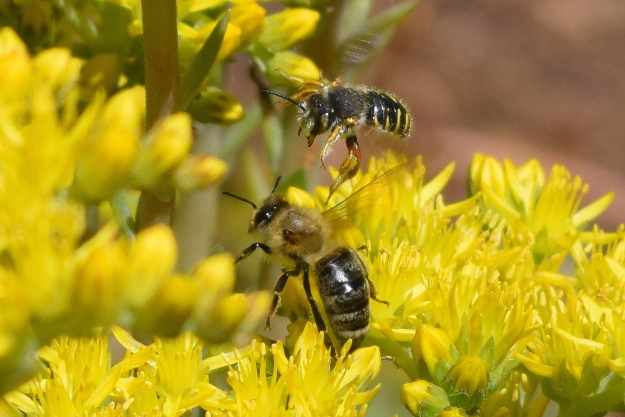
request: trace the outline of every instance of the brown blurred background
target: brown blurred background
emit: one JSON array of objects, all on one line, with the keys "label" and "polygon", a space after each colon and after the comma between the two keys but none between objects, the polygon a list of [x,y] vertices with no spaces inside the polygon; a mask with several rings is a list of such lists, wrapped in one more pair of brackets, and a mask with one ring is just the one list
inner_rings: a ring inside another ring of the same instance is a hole
[{"label": "brown blurred background", "polygon": [[473,153],[480,152],[501,158],[508,157],[517,165],[536,157],[548,173],[553,163],[563,163],[573,175],[578,175],[591,186],[585,204],[610,191],[615,191],[616,197],[611,207],[598,221],[605,229],[612,230],[623,221],[625,175],[625,2],[618,0],[424,0],[400,27],[387,49],[363,77],[362,82],[398,93],[412,110],[415,129],[406,146],[412,152],[422,154],[430,173],[435,173],[450,161],[456,161],[457,167],[454,183],[448,190],[449,200],[456,200],[466,195],[465,174]]}]

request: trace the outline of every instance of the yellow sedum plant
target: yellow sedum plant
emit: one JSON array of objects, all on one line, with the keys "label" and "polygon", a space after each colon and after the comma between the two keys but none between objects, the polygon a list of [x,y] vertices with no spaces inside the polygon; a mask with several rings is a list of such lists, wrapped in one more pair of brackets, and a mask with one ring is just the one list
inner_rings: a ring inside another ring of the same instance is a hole
[{"label": "yellow sedum plant", "polygon": [[[625,226],[607,232],[592,223],[612,201],[612,192],[589,204],[583,201],[589,186],[557,164],[547,173],[536,159],[519,166],[477,153],[469,169],[469,196],[453,203],[441,196],[456,167],[452,164],[430,176],[419,158],[413,161],[390,153],[380,159],[372,158],[367,168],[342,185],[326,204],[328,187],[319,187],[311,195],[292,177],[284,197],[292,205],[328,210],[335,240],[359,250],[382,303],[372,302],[369,334],[359,348],[350,353],[350,341],[337,353],[325,346],[325,336],[305,319],[309,303],[293,276],[282,295],[282,313],[293,319],[284,342],[255,335],[272,299],[266,291],[237,293],[234,256],[218,249],[183,272],[176,266],[181,248],[170,226],[158,223],[136,232],[131,210],[137,189],[164,201],[218,183],[229,166],[219,155],[192,154],[195,121],[225,126],[242,121],[242,128],[216,134],[232,156],[245,141],[243,135],[261,126],[273,160],[267,165],[280,166],[285,128],[266,103],[247,110],[226,89],[227,68],[235,53],[246,54],[256,70],[279,89],[291,83],[276,70],[314,81],[322,74],[315,61],[292,48],[320,33],[331,34],[327,22],[343,22],[322,55],[335,58],[336,49],[350,50],[366,34],[373,50],[415,3],[408,0],[367,21],[368,7],[349,2],[284,0],[279,8],[258,1],[182,0],[177,2],[178,77],[182,79],[186,112],[164,114],[147,130],[142,48],[145,37],[140,0],[95,0],[58,2],[6,0],[0,3],[0,17],[12,27],[0,29],[0,396],[0,416],[88,415],[93,416],[177,416],[195,413],[217,416],[364,416],[378,391],[383,359],[392,362],[408,379],[396,396],[411,414],[421,417],[470,416],[543,416],[554,402],[560,416],[593,416],[625,410]],[[361,15],[364,25],[358,28],[342,18],[328,19],[337,7],[339,16]],[[213,54],[215,68],[200,68],[194,58]],[[246,174],[262,186],[260,163]],[[109,220],[102,202],[112,206]],[[211,46],[215,34],[224,37]],[[266,88],[256,73],[258,88]]]}]

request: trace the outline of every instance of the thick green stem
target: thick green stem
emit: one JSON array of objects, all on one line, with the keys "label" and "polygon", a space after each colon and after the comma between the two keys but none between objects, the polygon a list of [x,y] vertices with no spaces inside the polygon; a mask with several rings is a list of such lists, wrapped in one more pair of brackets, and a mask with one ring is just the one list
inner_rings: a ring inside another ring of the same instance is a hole
[{"label": "thick green stem", "polygon": [[[146,131],[160,118],[181,110],[181,95],[178,50],[178,40],[176,6],[176,0],[142,0],[142,8],[145,56],[146,117]],[[173,219],[174,197],[167,201],[161,201],[154,194],[143,191],[140,197],[137,211],[136,228],[139,230],[157,223],[171,224]]]}]

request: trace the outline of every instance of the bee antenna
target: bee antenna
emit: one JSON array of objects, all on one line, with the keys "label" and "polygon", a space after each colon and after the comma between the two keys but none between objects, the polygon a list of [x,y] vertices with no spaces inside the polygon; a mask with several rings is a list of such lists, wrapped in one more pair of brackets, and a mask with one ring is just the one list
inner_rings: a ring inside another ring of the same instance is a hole
[{"label": "bee antenna", "polygon": [[245,202],[249,204],[255,209],[257,209],[257,206],[251,201],[247,199],[236,195],[229,192],[224,191],[222,194],[230,196],[241,201]]},{"label": "bee antenna", "polygon": [[273,194],[277,188],[279,183],[281,179],[281,176],[279,176],[276,180],[276,181],[273,188],[271,192],[271,194]]},{"label": "bee antenna", "polygon": [[304,106],[300,103],[285,95],[279,94],[279,93],[268,90],[262,90],[263,93],[265,93],[273,95],[284,99],[294,104],[299,107],[302,111],[306,111],[305,110]]}]

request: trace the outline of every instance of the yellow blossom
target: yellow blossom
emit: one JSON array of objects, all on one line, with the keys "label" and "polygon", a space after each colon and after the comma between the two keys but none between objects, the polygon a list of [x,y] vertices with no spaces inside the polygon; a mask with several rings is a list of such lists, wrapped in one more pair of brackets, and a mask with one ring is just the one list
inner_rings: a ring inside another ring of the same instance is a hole
[{"label": "yellow blossom", "polygon": [[307,80],[316,80],[320,79],[321,73],[319,69],[312,60],[302,55],[296,53],[289,50],[280,51],[273,55],[267,63],[266,75],[270,82],[275,85],[291,85],[291,82],[278,72],[278,70],[286,74],[301,78]]},{"label": "yellow blossom", "polygon": [[[234,391],[237,410],[243,415],[261,412],[271,415],[284,414],[292,410],[306,416],[353,416],[356,408],[372,399],[378,388],[367,391],[371,382],[379,372],[380,362],[379,350],[375,347],[364,348],[347,355],[345,349],[332,365],[331,362],[331,350],[325,346],[323,334],[316,331],[309,322],[296,343],[291,356],[287,356],[281,342],[276,343],[270,350],[263,344],[257,344],[254,349],[255,353],[241,360],[238,370],[230,370],[228,380]],[[273,354],[273,370],[267,369],[269,353]]]},{"label": "yellow blossom", "polygon": [[449,405],[449,401],[445,392],[443,389],[425,380],[418,380],[403,385],[401,391],[401,401],[408,410],[415,416],[432,417],[437,416],[440,411]]},{"label": "yellow blossom", "polygon": [[482,359],[476,356],[469,356],[463,355],[456,360],[448,373],[446,377],[453,385],[453,391],[456,392],[460,391],[470,397],[472,397],[476,394],[484,396],[489,380],[489,367]]},{"label": "yellow blossom", "polygon": [[210,155],[190,155],[176,170],[174,176],[175,176],[176,188],[182,192],[188,192],[203,188],[213,184],[220,180],[226,171],[227,167],[226,163],[222,160]]},{"label": "yellow blossom", "polygon": [[417,330],[411,345],[411,349],[414,361],[418,364],[423,361],[431,375],[435,375],[439,372],[437,368],[442,367],[446,370],[452,361],[451,350],[453,342],[450,336],[443,330],[423,323]]},{"label": "yellow blossom", "polygon": [[285,49],[297,42],[312,35],[320,18],[319,12],[310,9],[302,8],[290,8],[270,15],[265,18],[265,29],[258,40],[269,49],[275,52]]},{"label": "yellow blossom", "polygon": [[540,262],[545,257],[563,250],[569,250],[583,227],[607,208],[614,196],[611,192],[580,210],[581,201],[588,188],[579,177],[572,178],[563,166],[555,165],[547,180],[539,164],[534,160],[518,168],[509,161],[505,160],[505,169],[494,159],[477,154],[474,158],[470,169],[471,177],[470,182],[473,192],[481,191],[484,203],[506,217],[511,228],[522,233],[531,232],[534,240],[533,249]]},{"label": "yellow blossom", "polygon": [[171,191],[166,188],[167,182],[165,181],[182,162],[189,151],[192,143],[191,130],[191,120],[187,114],[180,113],[164,120],[147,133],[146,138],[142,144],[133,168],[133,177],[139,186],[166,194]]}]

